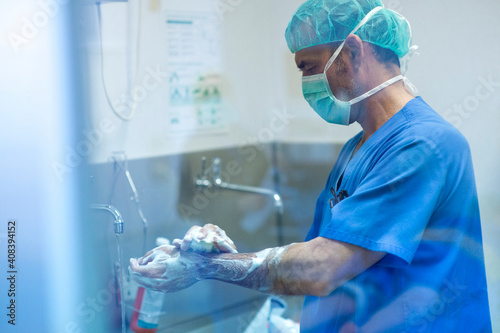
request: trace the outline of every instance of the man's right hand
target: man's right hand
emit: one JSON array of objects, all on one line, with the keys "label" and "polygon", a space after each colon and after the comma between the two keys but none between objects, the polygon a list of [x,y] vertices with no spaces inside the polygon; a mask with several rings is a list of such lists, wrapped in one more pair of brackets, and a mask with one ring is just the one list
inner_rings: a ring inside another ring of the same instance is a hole
[{"label": "man's right hand", "polygon": [[218,251],[224,253],[238,253],[234,243],[226,234],[224,230],[217,226],[212,224],[207,224],[202,227],[196,226],[191,227],[182,240],[180,239],[174,239],[172,243],[173,245],[183,251],[186,251],[193,248],[194,242],[200,243],[211,244],[213,245],[212,249],[213,253]]}]

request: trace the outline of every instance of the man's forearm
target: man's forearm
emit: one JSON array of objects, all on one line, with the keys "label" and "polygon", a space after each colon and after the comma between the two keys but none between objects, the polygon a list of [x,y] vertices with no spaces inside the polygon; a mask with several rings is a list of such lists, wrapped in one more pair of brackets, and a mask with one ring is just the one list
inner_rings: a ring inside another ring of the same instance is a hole
[{"label": "man's forearm", "polygon": [[282,295],[322,295],[330,286],[331,277],[329,268],[331,261],[326,258],[318,257],[317,253],[309,253],[310,247],[306,250],[306,243],[299,243],[280,247],[267,249],[256,253],[236,254],[207,254],[199,268],[199,279],[214,279],[263,292]]},{"label": "man's forearm", "polygon": [[203,262],[199,267],[198,272],[200,279],[213,279],[268,293],[281,294],[286,293],[279,286],[279,279],[278,268],[285,253],[291,245],[287,246],[272,248],[255,253],[231,254],[232,253],[216,254],[207,254]]},{"label": "man's forearm", "polygon": [[256,253],[244,254],[209,254],[205,256],[198,270],[200,279],[214,279],[269,293],[284,295],[306,295],[325,296],[341,285],[381,259],[386,253],[368,251],[353,245],[341,243],[323,238],[317,238],[308,242],[292,244],[288,246],[268,249]]}]

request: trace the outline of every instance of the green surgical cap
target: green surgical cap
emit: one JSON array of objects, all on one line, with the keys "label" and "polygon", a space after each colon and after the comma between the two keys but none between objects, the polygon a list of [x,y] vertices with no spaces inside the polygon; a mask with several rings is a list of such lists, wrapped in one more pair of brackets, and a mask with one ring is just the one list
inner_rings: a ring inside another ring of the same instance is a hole
[{"label": "green surgical cap", "polygon": [[[309,0],[300,6],[292,18],[286,30],[285,35],[289,49],[294,53],[305,48],[317,45],[335,42],[342,42],[361,20],[374,8],[384,4],[379,0]],[[373,15],[355,34],[365,41],[393,51],[400,58],[404,57],[409,51],[412,41],[412,35],[409,23],[404,17],[394,11],[384,8]]]}]

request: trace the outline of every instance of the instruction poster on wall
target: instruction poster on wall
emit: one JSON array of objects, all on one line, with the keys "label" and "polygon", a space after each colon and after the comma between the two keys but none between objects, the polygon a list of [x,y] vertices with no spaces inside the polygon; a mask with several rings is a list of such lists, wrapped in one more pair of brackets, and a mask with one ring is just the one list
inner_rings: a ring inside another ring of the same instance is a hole
[{"label": "instruction poster on wall", "polygon": [[222,34],[221,23],[215,13],[178,11],[164,11],[164,18],[166,33],[166,51],[167,71],[169,76],[167,101],[168,123],[168,135],[178,135],[222,132],[227,130],[227,117],[224,112],[221,90],[221,78],[220,74],[222,58]]}]

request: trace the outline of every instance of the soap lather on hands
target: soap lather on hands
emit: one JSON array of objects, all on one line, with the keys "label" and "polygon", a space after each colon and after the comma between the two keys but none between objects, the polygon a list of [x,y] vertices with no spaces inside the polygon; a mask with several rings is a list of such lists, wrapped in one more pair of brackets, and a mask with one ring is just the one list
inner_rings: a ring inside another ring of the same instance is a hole
[{"label": "soap lather on hands", "polygon": [[131,276],[139,283],[147,287],[164,292],[175,292],[189,287],[198,281],[208,279],[216,280],[267,293],[286,295],[311,295],[321,297],[329,295],[337,288],[382,259],[386,253],[369,251],[354,245],[319,237],[306,242],[289,244],[284,246],[265,249],[254,253],[237,253],[233,243],[220,228],[213,225],[191,228],[182,240],[175,240],[173,245],[164,245],[154,249],[141,258],[130,260]]},{"label": "soap lather on hands", "polygon": [[226,234],[224,230],[213,224],[207,224],[203,227],[197,226],[193,226],[186,234],[182,240],[176,238],[173,242],[173,245],[181,250],[186,251],[190,249],[197,252],[233,253],[237,253],[236,247],[234,243]]},{"label": "soap lather on hands", "polygon": [[162,245],[148,252],[142,257],[138,259],[130,258],[130,272],[136,281],[145,286],[151,289],[166,292],[173,292],[187,288],[201,279],[197,274],[204,264],[202,253],[237,253],[234,243],[221,228],[212,224],[207,224],[203,227],[195,226],[188,231],[183,239],[174,239],[173,245]]},{"label": "soap lather on hands", "polygon": [[175,292],[186,288],[199,281],[196,270],[199,265],[201,256],[192,252],[181,251],[173,246],[169,245],[162,245],[148,252],[142,257],[138,259],[131,258],[129,269],[130,274],[137,282],[146,287],[154,290],[166,292]]}]

